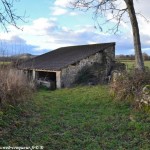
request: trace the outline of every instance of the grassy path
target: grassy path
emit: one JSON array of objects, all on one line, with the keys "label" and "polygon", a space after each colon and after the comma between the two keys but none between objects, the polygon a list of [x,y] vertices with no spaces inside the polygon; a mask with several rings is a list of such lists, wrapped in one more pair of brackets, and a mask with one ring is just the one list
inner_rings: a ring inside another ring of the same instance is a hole
[{"label": "grassy path", "polygon": [[96,87],[82,87],[70,89],[57,90],[51,92],[42,90],[37,93],[33,101],[22,106],[16,108],[10,107],[6,113],[1,114],[1,124],[3,128],[1,133],[2,137],[0,146],[25,146],[40,145],[44,146],[46,150],[59,150],[63,149],[70,150],[99,150],[104,149],[109,150],[115,150],[119,149],[122,150],[127,149],[136,150],[146,150],[150,149],[149,141],[150,121],[150,116],[147,115],[141,112],[138,112],[132,109],[130,105],[126,103],[119,103],[112,101],[107,91],[107,87],[94,86]]}]

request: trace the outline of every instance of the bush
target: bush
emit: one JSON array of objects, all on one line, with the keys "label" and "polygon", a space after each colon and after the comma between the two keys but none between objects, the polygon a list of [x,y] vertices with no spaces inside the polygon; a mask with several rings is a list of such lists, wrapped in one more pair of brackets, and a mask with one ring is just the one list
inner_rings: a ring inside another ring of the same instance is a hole
[{"label": "bush", "polygon": [[74,84],[77,85],[75,84],[79,85],[77,84],[86,85],[90,85],[90,84],[94,85],[99,84],[103,84],[107,82],[106,75],[106,66],[102,64],[96,63],[94,63],[90,66],[84,66],[77,74],[75,78],[75,80]]},{"label": "bush", "polygon": [[34,85],[33,83],[28,81],[25,75],[21,72],[17,70],[8,68],[1,68],[0,71],[0,105],[1,107],[7,105],[17,105],[19,103],[31,98],[33,90],[34,90]]},{"label": "bush", "polygon": [[[115,99],[120,100],[128,100],[139,104],[143,98],[143,88],[148,85],[150,85],[150,70],[148,69],[145,70],[145,72],[138,71],[138,70],[133,69],[129,71],[125,71],[121,73],[118,73],[118,76],[114,78],[113,76],[110,84],[111,90],[110,90],[112,95],[113,95]],[[149,105],[148,102],[147,104]]]},{"label": "bush", "polygon": [[77,77],[76,75],[75,83],[78,84],[88,84],[90,81],[91,80],[96,77],[93,75],[95,74],[93,74],[91,69],[89,69],[91,68],[86,66],[84,67],[83,68],[83,69],[79,71]]}]

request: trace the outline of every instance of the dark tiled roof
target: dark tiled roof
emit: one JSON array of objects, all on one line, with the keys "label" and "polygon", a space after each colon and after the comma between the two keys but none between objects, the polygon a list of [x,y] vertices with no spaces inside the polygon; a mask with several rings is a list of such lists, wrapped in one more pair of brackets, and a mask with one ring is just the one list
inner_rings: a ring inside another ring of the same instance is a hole
[{"label": "dark tiled roof", "polygon": [[83,59],[100,51],[102,51],[107,48],[116,44],[114,43],[104,43],[102,44],[82,45],[78,46],[62,47],[44,54],[36,57],[25,62],[18,67],[21,69],[33,69],[50,70],[59,70],[69,65],[79,61],[82,59]]}]

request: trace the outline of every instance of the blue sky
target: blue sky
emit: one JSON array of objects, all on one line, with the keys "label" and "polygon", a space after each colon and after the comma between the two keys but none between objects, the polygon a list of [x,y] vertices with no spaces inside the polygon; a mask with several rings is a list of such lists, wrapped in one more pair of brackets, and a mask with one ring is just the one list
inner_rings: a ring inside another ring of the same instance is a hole
[{"label": "blue sky", "polygon": [[[7,33],[0,27],[0,38],[1,42],[0,44],[0,48],[7,52],[14,54],[19,53],[31,53],[37,55],[53,50],[60,47],[66,46],[79,45],[99,43],[112,42],[116,42],[116,54],[133,54],[134,52],[133,47],[132,32],[130,24],[131,23],[125,24],[122,21],[120,28],[120,32],[114,36],[114,34],[100,31],[98,28],[95,28],[96,23],[93,17],[92,11],[88,12],[84,12],[67,8],[69,6],[68,2],[71,0],[20,0],[19,2],[15,2],[14,5],[17,13],[23,15],[26,11],[26,22],[18,22],[18,25],[24,30],[22,31],[16,29],[8,24],[9,33]],[[143,52],[150,54],[150,31],[149,24],[142,17],[138,17],[141,38],[142,48]],[[141,1],[135,1],[135,7],[137,12],[142,12],[149,20],[150,16],[150,10],[147,4],[148,0]],[[108,24],[103,26],[106,30],[113,25],[115,21],[113,21]],[[101,23],[105,19],[100,17],[99,22]],[[125,3],[121,3],[119,7],[123,7]],[[107,14],[107,19],[111,14]],[[128,17],[124,18],[128,20]]]}]

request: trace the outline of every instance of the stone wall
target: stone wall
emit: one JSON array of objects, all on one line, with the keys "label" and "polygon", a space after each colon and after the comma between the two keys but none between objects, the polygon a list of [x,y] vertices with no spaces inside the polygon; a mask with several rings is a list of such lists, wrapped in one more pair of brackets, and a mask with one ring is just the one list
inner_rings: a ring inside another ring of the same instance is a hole
[{"label": "stone wall", "polygon": [[106,65],[106,74],[107,76],[111,74],[111,72],[110,72],[112,68],[113,64],[114,66],[115,58],[115,46],[111,46],[113,47],[109,47],[109,48],[104,50],[103,53],[103,63],[107,64]]},{"label": "stone wall", "polygon": [[104,64],[105,64],[106,68],[106,74],[110,74],[109,73],[111,69],[112,64],[115,59],[115,48],[112,46],[101,52],[99,52],[86,58],[82,60],[77,63],[70,65],[66,68],[62,69],[61,76],[61,86],[64,87],[70,87],[75,80],[75,78],[77,74],[82,68],[86,66],[90,66],[95,63]]}]

